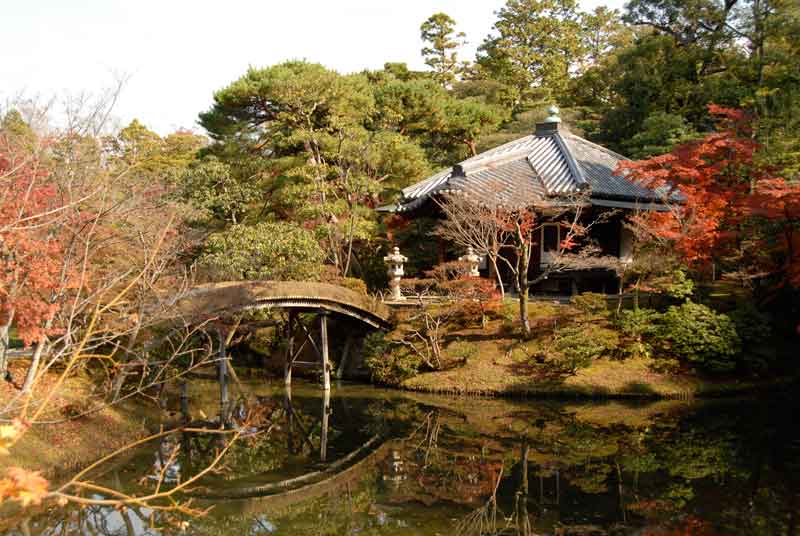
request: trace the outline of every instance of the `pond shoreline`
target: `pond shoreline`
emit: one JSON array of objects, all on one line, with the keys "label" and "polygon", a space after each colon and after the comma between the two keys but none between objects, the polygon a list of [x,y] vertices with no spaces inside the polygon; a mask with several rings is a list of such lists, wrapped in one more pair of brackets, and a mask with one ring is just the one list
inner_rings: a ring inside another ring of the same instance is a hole
[{"label": "pond shoreline", "polygon": [[697,389],[671,393],[645,392],[608,392],[601,389],[596,390],[579,388],[547,389],[538,390],[534,388],[529,389],[481,390],[464,390],[456,388],[436,388],[424,386],[380,386],[404,392],[492,399],[577,400],[595,401],[600,400],[679,400],[702,399],[706,400],[732,398],[748,395],[758,395],[777,388],[785,388],[800,382],[800,378],[784,378],[761,382],[710,382]]},{"label": "pond shoreline", "polygon": [[[67,414],[72,411],[85,411],[95,396],[95,388],[89,379],[82,377],[71,377],[64,385],[59,393],[52,401],[53,408],[43,413],[43,419],[61,422],[45,425],[33,425],[27,430],[18,443],[11,447],[9,456],[0,456],[0,472],[4,472],[9,467],[17,466],[31,470],[38,470],[47,480],[56,481],[68,477],[70,473],[81,469],[122,447],[150,435],[153,424],[160,419],[160,411],[152,403],[148,404],[140,400],[131,400],[105,408],[80,418],[68,419]],[[50,373],[41,380],[43,385],[49,385],[56,381],[57,374]],[[0,394],[10,396],[14,388],[5,382],[0,388]],[[13,363],[12,368],[17,378],[22,367],[22,363]]]}]

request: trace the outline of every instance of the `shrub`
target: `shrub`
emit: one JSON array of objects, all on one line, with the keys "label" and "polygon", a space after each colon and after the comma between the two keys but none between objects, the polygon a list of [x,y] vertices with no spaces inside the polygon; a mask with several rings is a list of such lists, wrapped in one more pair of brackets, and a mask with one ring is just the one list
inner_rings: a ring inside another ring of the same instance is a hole
[{"label": "shrub", "polygon": [[499,311],[502,305],[493,280],[476,277],[461,277],[461,278],[445,282],[439,285],[444,292],[454,300],[454,306],[457,316],[461,317],[462,325],[467,325],[478,319],[482,328],[486,328],[489,314]]},{"label": "shrub", "polygon": [[262,279],[283,280],[318,280],[325,254],[311,233],[298,225],[290,222],[263,222],[252,226],[242,225],[234,225],[224,231],[209,236],[204,247],[204,251],[199,260],[199,264],[209,278],[213,280],[239,279],[254,280]]},{"label": "shrub", "polygon": [[519,315],[519,307],[516,301],[507,300],[503,302],[499,312],[499,316],[503,319],[504,323],[513,323],[518,319]]},{"label": "shrub", "polygon": [[[551,329],[557,319],[559,312],[559,305],[554,304],[546,301],[534,300],[530,300],[528,308],[528,315],[532,328],[537,331],[544,328]],[[502,321],[502,331],[507,334],[511,334],[515,332],[519,329],[519,303],[516,301],[504,301],[502,307],[498,313]]]},{"label": "shrub", "polygon": [[694,291],[694,284],[693,280],[689,278],[684,270],[676,270],[671,276],[664,288],[665,293],[669,296],[676,299],[689,299],[692,295]]},{"label": "shrub", "polygon": [[748,303],[733,310],[729,315],[734,324],[742,345],[739,363],[745,368],[752,371],[761,372],[769,368],[770,364],[775,360],[775,348],[770,342],[772,335],[772,320],[770,316],[756,309],[753,305]]},{"label": "shrub", "polygon": [[477,355],[478,349],[475,344],[464,341],[458,340],[447,346],[447,353],[449,357],[464,364]]},{"label": "shrub", "polygon": [[607,302],[606,297],[602,294],[589,292],[586,292],[573,296],[570,301],[571,305],[587,315],[597,315],[603,313],[607,310]]},{"label": "shrub", "polygon": [[502,321],[501,326],[501,331],[504,333],[509,335],[515,332],[519,323],[519,307],[517,302],[506,300],[502,304],[498,312],[498,315]]},{"label": "shrub", "polygon": [[650,309],[638,309],[626,310],[621,311],[616,320],[616,324],[624,338],[624,342],[621,346],[621,357],[650,357],[652,348],[647,339],[656,332],[658,321],[661,315],[657,311]]},{"label": "shrub", "polygon": [[364,344],[364,362],[371,374],[373,380],[386,385],[398,385],[407,379],[417,375],[423,360],[415,352],[386,338],[385,333],[376,332],[366,336]]},{"label": "shrub", "polygon": [[746,304],[739,307],[731,312],[729,315],[735,326],[742,344],[743,350],[748,350],[764,344],[772,337],[772,320],[770,316],[758,310],[751,304]]},{"label": "shrub", "polygon": [[733,322],[727,315],[717,313],[705,305],[688,301],[679,306],[672,306],[661,316],[658,328],[655,332],[652,342],[656,358],[675,358],[699,368],[715,372],[731,371],[736,365],[735,357],[740,350],[740,341]]},{"label": "shrub", "polygon": [[656,328],[656,325],[661,315],[656,310],[641,308],[643,309],[622,310],[617,318],[617,324],[621,332],[628,337],[640,339],[648,335],[652,335]]},{"label": "shrub", "polygon": [[618,347],[618,336],[614,331],[589,324],[582,325],[575,324],[556,330],[552,349],[556,355],[552,362],[560,371],[573,374],[578,370],[590,366],[592,361],[612,352]]},{"label": "shrub", "polygon": [[362,295],[368,295],[368,291],[366,283],[362,279],[349,277],[339,278],[330,280],[329,282],[347,288],[356,292]]}]

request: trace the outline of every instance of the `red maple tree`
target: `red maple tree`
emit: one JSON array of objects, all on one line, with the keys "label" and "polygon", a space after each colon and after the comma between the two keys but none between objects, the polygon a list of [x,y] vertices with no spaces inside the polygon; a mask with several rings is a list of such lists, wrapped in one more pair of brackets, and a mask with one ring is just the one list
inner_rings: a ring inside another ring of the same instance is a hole
[{"label": "red maple tree", "polygon": [[63,247],[57,228],[52,225],[54,218],[60,217],[59,210],[61,200],[55,184],[51,180],[39,155],[22,149],[5,139],[0,139],[0,177],[3,191],[0,195],[0,325],[15,325],[19,336],[28,346],[42,340],[52,328],[51,322],[59,307],[50,297],[63,284],[64,276],[62,263]]},{"label": "red maple tree", "polygon": [[668,212],[652,212],[636,217],[636,223],[653,236],[669,242],[685,261],[696,268],[703,268],[712,262],[727,258],[737,258],[740,265],[735,268],[754,277],[777,276],[780,282],[800,286],[800,236],[797,231],[800,223],[800,184],[775,176],[774,170],[759,160],[760,145],[753,136],[752,117],[744,111],[711,105],[708,110],[717,120],[717,130],[701,139],[680,145],[671,152],[645,160],[621,162],[618,171],[660,193],[664,202],[671,208]]}]

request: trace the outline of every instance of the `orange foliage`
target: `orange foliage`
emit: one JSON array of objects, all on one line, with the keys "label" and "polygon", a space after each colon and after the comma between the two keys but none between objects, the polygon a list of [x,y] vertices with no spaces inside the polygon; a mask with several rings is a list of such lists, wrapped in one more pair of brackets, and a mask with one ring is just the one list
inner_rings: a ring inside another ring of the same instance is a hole
[{"label": "orange foliage", "polygon": [[789,182],[773,175],[773,170],[758,161],[759,144],[751,136],[751,118],[742,111],[711,105],[708,110],[718,119],[718,131],[697,140],[678,146],[670,153],[639,161],[620,163],[621,172],[651,188],[660,188],[664,198],[673,208],[670,212],[644,214],[635,220],[651,235],[670,242],[686,261],[696,266],[739,252],[748,258],[749,266],[740,267],[752,273],[780,275],[782,281],[800,287],[800,250],[797,229],[800,222],[800,184]]},{"label": "orange foliage", "polygon": [[0,425],[0,455],[9,455],[9,449],[16,441],[19,436],[20,436],[27,426],[18,419],[14,419],[12,424],[8,424]]},{"label": "orange foliage", "polygon": [[63,266],[65,239],[58,233],[59,225],[53,225],[55,219],[63,218],[61,196],[37,157],[0,138],[0,176],[4,190],[0,198],[0,322],[5,322],[13,314],[19,335],[27,345],[38,341],[54,330],[44,328],[57,312],[59,307],[50,297],[58,290],[69,286],[73,274]]},{"label": "orange foliage", "polygon": [[7,477],[0,480],[0,503],[6,500],[14,500],[20,502],[23,507],[31,505],[39,505],[48,493],[48,481],[42,477],[38,472],[28,471],[18,467],[12,467],[7,470]]},{"label": "orange foliage", "polygon": [[471,318],[480,318],[482,327],[486,325],[486,315],[491,312],[496,312],[500,310],[502,303],[494,281],[489,279],[473,276],[463,276],[457,279],[447,282],[444,286],[457,301],[457,305],[464,315]]}]

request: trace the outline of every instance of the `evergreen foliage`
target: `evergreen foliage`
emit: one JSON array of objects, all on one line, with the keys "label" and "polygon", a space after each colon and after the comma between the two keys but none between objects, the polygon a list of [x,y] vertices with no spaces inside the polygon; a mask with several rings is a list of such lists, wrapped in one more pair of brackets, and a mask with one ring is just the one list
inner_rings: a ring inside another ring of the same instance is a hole
[{"label": "evergreen foliage", "polygon": [[225,231],[211,235],[206,242],[204,251],[199,260],[200,265],[212,280],[317,280],[322,270],[323,252],[311,233],[291,222],[267,222],[249,226],[236,224]]},{"label": "evergreen foliage", "polygon": [[741,348],[741,342],[732,320],[727,315],[716,312],[707,306],[688,301],[679,306],[671,306],[659,319],[658,328],[652,341],[655,359],[668,358],[675,358],[693,367],[710,372],[730,372],[736,367],[735,358]]}]

